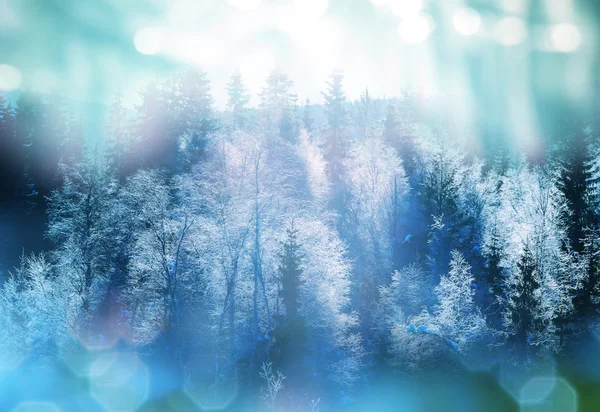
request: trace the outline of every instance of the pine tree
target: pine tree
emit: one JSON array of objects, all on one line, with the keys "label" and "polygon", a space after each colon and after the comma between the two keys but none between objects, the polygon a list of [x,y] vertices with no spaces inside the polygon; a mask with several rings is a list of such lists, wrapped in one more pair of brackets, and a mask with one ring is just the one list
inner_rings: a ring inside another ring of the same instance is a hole
[{"label": "pine tree", "polygon": [[517,266],[516,276],[513,280],[507,293],[509,297],[507,303],[507,310],[505,314],[505,322],[509,327],[509,335],[508,340],[509,350],[515,349],[517,356],[525,356],[529,361],[531,346],[536,344],[537,337],[544,332],[545,327],[542,315],[542,306],[540,298],[540,280],[534,256],[528,245],[526,245]]},{"label": "pine tree", "polygon": [[105,144],[105,151],[109,165],[117,172],[117,175],[121,176],[122,167],[126,159],[127,142],[128,138],[127,121],[126,113],[122,101],[122,94],[119,92],[115,97],[109,109],[107,129],[107,140]]},{"label": "pine tree", "polygon": [[285,309],[285,315],[277,316],[277,325],[273,333],[274,341],[271,351],[271,357],[276,367],[280,370],[294,382],[298,383],[302,381],[304,373],[303,358],[306,353],[305,342],[306,327],[304,318],[300,312],[300,292],[302,272],[300,246],[297,241],[298,232],[293,223],[287,230],[287,238],[283,246],[283,250],[280,256],[280,262],[278,270],[280,285],[279,296]]},{"label": "pine tree", "polygon": [[211,94],[211,84],[205,72],[197,70],[192,70],[177,75],[174,82],[175,84],[168,96],[173,100],[173,107],[171,107],[171,113],[167,120],[168,134],[176,152],[182,147],[182,137],[185,148],[182,159],[177,152],[175,155],[177,167],[182,168],[181,160],[186,160],[186,167],[196,162],[204,156],[204,152],[210,136],[219,129],[214,112],[214,100]]},{"label": "pine tree", "polygon": [[306,131],[311,132],[312,132],[314,124],[314,121],[312,117],[311,110],[312,112],[312,107],[309,99],[307,99],[304,106],[303,111],[303,125]]},{"label": "pine tree", "polygon": [[347,127],[346,97],[344,93],[342,83],[343,79],[343,75],[341,71],[337,70],[331,74],[327,84],[327,90],[321,93],[325,99],[325,109],[328,121],[328,128],[325,133],[324,152],[325,157],[328,162],[327,171],[332,190],[330,201],[330,207],[338,212],[342,218],[342,223],[347,208],[346,207],[349,200],[349,192],[345,179],[346,172],[344,162],[348,155],[349,144],[344,138],[347,134],[346,125]]},{"label": "pine tree", "polygon": [[34,158],[34,147],[39,140],[40,130],[42,123],[42,103],[38,96],[28,92],[20,94],[16,104],[15,115],[15,138],[17,150],[13,155],[19,172],[19,178],[16,184],[16,192],[20,198],[24,201],[27,206],[28,213],[32,212],[40,201],[39,190],[36,186],[34,178],[32,175]]},{"label": "pine tree", "polygon": [[440,278],[440,282],[435,291],[439,304],[436,308],[436,322],[439,326],[441,334],[456,343],[461,351],[465,351],[483,331],[485,327],[485,320],[474,302],[475,292],[473,285],[474,279],[470,267],[459,251],[453,250],[449,273]]},{"label": "pine tree", "polygon": [[356,124],[359,128],[362,137],[368,137],[373,126],[375,121],[376,110],[376,106],[375,102],[371,97],[367,88],[361,95],[356,107],[355,120]]},{"label": "pine tree", "polygon": [[416,178],[415,174],[417,170],[417,151],[414,133],[410,124],[411,118],[407,107],[403,106],[404,112],[401,112],[396,102],[389,102],[387,107],[386,116],[384,122],[384,138],[390,145],[396,149],[403,162],[403,166],[413,186],[416,182]]},{"label": "pine tree", "polygon": [[14,130],[14,109],[10,103],[0,96],[0,200],[12,200],[14,193],[14,184],[18,177],[18,167],[15,160],[15,156],[18,152],[18,148],[16,144]]},{"label": "pine tree", "polygon": [[597,181],[597,177],[592,174],[592,158],[590,150],[590,137],[579,124],[567,131],[560,147],[559,166],[557,185],[567,200],[569,209],[567,218],[570,222],[568,230],[569,247],[580,254],[584,248],[583,242],[585,229],[592,226],[595,222],[595,215],[598,204],[598,195],[593,187]]},{"label": "pine tree", "polygon": [[292,142],[296,141],[297,135],[295,115],[297,96],[291,91],[294,84],[285,74],[278,70],[273,70],[267,79],[267,83],[260,94],[260,107],[267,130],[270,130],[273,135],[277,134],[284,139]]},{"label": "pine tree", "polygon": [[243,127],[246,121],[246,117],[247,105],[250,99],[244,86],[241,73],[237,70],[232,76],[226,87],[228,94],[228,98],[227,107],[230,111],[232,116],[232,125],[234,129],[241,128]]},{"label": "pine tree", "polygon": [[342,140],[345,128],[347,125],[347,112],[345,107],[346,99],[342,84],[344,76],[341,70],[336,70],[331,74],[327,84],[327,89],[322,94],[325,100],[325,109],[327,116],[329,127],[325,150],[326,156],[330,158],[337,157],[343,157],[345,153],[345,146]]},{"label": "pine tree", "polygon": [[600,252],[600,230],[596,229],[586,228],[584,234],[583,245],[584,249],[582,256],[585,263],[585,275],[582,283],[573,300],[576,320],[584,325],[588,325],[591,322],[597,320],[600,309],[600,262],[598,256]]},{"label": "pine tree", "polygon": [[504,256],[504,253],[501,242],[501,238],[498,232],[497,222],[492,228],[489,245],[487,245],[487,251],[486,255],[487,261],[486,269],[487,273],[486,283],[487,289],[485,296],[484,308],[492,327],[499,329],[501,328],[502,316],[501,312],[503,304],[505,300],[504,291],[504,284],[505,280],[503,267],[501,266],[501,262]]}]

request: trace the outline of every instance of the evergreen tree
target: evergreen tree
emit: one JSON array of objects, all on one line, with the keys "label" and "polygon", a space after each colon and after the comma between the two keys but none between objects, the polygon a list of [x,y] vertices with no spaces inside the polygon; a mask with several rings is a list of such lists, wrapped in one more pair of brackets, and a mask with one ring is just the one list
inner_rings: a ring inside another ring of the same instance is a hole
[{"label": "evergreen tree", "polygon": [[296,141],[297,135],[295,113],[297,96],[291,90],[294,84],[285,74],[278,70],[273,70],[267,79],[267,83],[260,94],[261,103],[260,108],[265,122],[268,133],[273,135],[277,134],[284,139],[291,142]]},{"label": "evergreen tree", "polygon": [[165,136],[166,126],[166,105],[164,96],[162,91],[157,83],[151,82],[140,92],[141,102],[136,108],[137,113],[135,126],[136,134],[136,139],[132,151],[134,156],[131,160],[134,170],[143,167],[157,167],[174,163],[178,149],[177,143],[172,141],[171,137]]},{"label": "evergreen tree", "polygon": [[459,251],[453,250],[449,273],[440,277],[440,282],[435,291],[439,303],[436,309],[435,322],[441,334],[454,342],[463,353],[469,346],[484,331],[485,321],[475,303],[475,290],[473,286],[474,280],[470,267]]},{"label": "evergreen tree", "polygon": [[301,383],[304,377],[303,359],[306,354],[305,341],[306,327],[304,319],[300,312],[300,292],[302,272],[300,246],[297,240],[298,231],[293,224],[287,230],[287,238],[283,246],[283,250],[280,256],[280,262],[278,270],[280,284],[279,297],[285,309],[285,314],[277,317],[277,325],[273,333],[274,341],[271,351],[271,357],[276,367],[284,373],[290,379],[289,383]]},{"label": "evergreen tree", "polygon": [[[346,128],[347,124],[346,97],[342,87],[343,75],[341,71],[337,70],[331,74],[327,84],[327,90],[321,93],[325,99],[325,109],[328,121],[328,127],[325,133],[324,150],[325,159],[328,161],[327,167],[327,171],[332,190],[330,198],[330,207],[340,214],[342,224],[344,220],[344,216],[349,199],[349,191],[345,179],[346,172],[344,163],[347,156],[349,147],[348,143],[345,139],[347,132]],[[348,231],[341,228],[342,233]]]},{"label": "evergreen tree", "polygon": [[186,160],[186,167],[204,157],[204,152],[210,136],[219,129],[214,112],[214,100],[211,94],[211,85],[204,71],[193,70],[176,75],[172,89],[167,95],[172,102],[170,114],[167,120],[167,132],[176,152],[183,146],[185,158],[181,159],[175,153],[176,167],[182,167],[180,160]]},{"label": "evergreen tree", "polygon": [[359,100],[356,106],[355,118],[355,122],[359,129],[361,136],[365,138],[368,137],[373,127],[375,122],[376,110],[376,103],[371,97],[367,88],[365,91],[361,95]]},{"label": "evergreen tree", "polygon": [[244,86],[241,73],[237,70],[232,76],[226,87],[228,94],[227,108],[231,112],[232,118],[232,125],[234,129],[241,128],[245,125],[246,119],[247,105],[250,99]]},{"label": "evergreen tree", "polygon": [[578,124],[566,131],[559,147],[558,172],[557,186],[563,194],[568,203],[568,215],[564,217],[569,221],[568,234],[569,245],[564,245],[580,254],[584,249],[583,241],[585,229],[594,225],[599,199],[594,187],[599,178],[592,174],[592,158],[590,150],[590,137],[579,124]]},{"label": "evergreen tree", "polygon": [[412,185],[416,187],[417,155],[417,151],[414,133],[411,126],[412,118],[408,108],[408,104],[403,105],[404,112],[401,113],[398,102],[388,102],[384,124],[384,138],[390,145],[396,149],[403,162],[403,166]]},{"label": "evergreen tree", "polygon": [[34,158],[34,146],[40,139],[42,120],[42,103],[40,98],[35,94],[28,92],[24,92],[19,97],[16,104],[15,115],[15,138],[17,150],[13,155],[16,160],[17,171],[19,169],[19,177],[15,185],[17,196],[26,203],[28,212],[32,212],[40,201],[39,190],[36,186],[32,174]]},{"label": "evergreen tree", "polygon": [[485,281],[487,289],[484,298],[483,307],[492,327],[500,329],[502,325],[502,305],[505,300],[504,291],[504,282],[505,280],[503,268],[501,264],[504,254],[501,237],[498,228],[498,223],[494,222],[491,232],[489,243],[486,247],[486,277]]},{"label": "evergreen tree", "polygon": [[328,121],[328,132],[325,145],[325,153],[328,158],[340,157],[344,157],[345,151],[345,142],[342,141],[347,124],[346,97],[344,92],[342,83],[344,77],[342,71],[336,70],[331,74],[327,84],[327,89],[322,94],[325,100],[325,109]]},{"label": "evergreen tree", "polygon": [[15,139],[14,126],[14,110],[11,104],[0,95],[0,200],[12,200],[14,193],[14,185],[18,178],[18,163],[15,157],[19,152]]},{"label": "evergreen tree", "polygon": [[545,329],[541,299],[541,284],[534,256],[528,245],[526,245],[517,264],[517,273],[508,286],[508,298],[505,316],[505,322],[509,328],[508,345],[511,351],[515,351],[517,356],[524,356],[530,361],[531,346],[536,345],[540,335],[544,333]]},{"label": "evergreen tree", "polygon": [[107,125],[107,137],[105,145],[105,151],[109,165],[116,171],[118,176],[123,177],[122,170],[126,161],[128,134],[128,128],[126,112],[122,102],[122,94],[119,92],[115,97],[109,109]]},{"label": "evergreen tree", "polygon": [[586,228],[584,234],[583,245],[584,249],[582,256],[585,266],[585,275],[582,283],[579,287],[573,300],[575,320],[586,326],[598,319],[600,308],[600,262],[598,256],[600,252],[600,230],[596,229]]},{"label": "evergreen tree", "polygon": [[304,106],[303,111],[303,125],[306,131],[311,132],[312,132],[314,124],[314,121],[312,117],[311,110],[312,112],[312,107],[309,99],[307,99]]}]

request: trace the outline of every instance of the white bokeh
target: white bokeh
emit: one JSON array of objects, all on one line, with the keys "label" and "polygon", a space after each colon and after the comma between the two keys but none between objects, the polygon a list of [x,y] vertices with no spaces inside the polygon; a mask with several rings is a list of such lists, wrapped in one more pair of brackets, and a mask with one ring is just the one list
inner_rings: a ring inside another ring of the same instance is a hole
[{"label": "white bokeh", "polygon": [[140,53],[148,55],[153,55],[158,53],[161,49],[162,44],[163,40],[163,33],[158,29],[149,27],[145,27],[136,32],[134,39],[134,44],[136,48]]},{"label": "white bokeh", "polygon": [[477,12],[469,8],[461,8],[456,10],[452,18],[454,27],[457,32],[461,34],[466,36],[470,36],[475,34],[479,31],[481,24],[481,18]]},{"label": "white bokeh", "polygon": [[10,91],[18,89],[21,86],[22,80],[21,72],[15,67],[10,65],[4,64],[0,64],[0,91]]},{"label": "white bokeh", "polygon": [[401,40],[409,44],[417,44],[426,40],[432,32],[434,28],[434,24],[431,18],[427,15],[421,14],[401,21],[398,27],[398,34]]}]

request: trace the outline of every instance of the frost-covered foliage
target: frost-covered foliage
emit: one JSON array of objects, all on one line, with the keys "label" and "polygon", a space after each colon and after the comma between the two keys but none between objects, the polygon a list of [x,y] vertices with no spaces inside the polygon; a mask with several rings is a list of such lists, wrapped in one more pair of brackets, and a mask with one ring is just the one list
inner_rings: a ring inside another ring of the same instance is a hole
[{"label": "frost-covered foliage", "polygon": [[439,303],[435,308],[432,330],[456,344],[459,351],[467,351],[470,343],[476,342],[485,331],[485,320],[475,302],[475,286],[470,266],[456,249],[452,254],[449,273],[441,277],[440,282],[435,291]]},{"label": "frost-covered foliage", "polygon": [[[229,99],[225,113],[214,109],[205,74],[176,74],[170,82],[147,85],[129,127],[119,98],[111,109],[106,148],[79,152],[71,135],[59,150],[63,160],[45,202],[37,200],[35,181],[26,171],[13,191],[26,194],[25,205],[47,205],[48,222],[46,236],[53,246],[47,253],[24,256],[20,266],[6,275],[0,290],[0,368],[14,368],[22,362],[51,362],[79,345],[92,350],[126,346],[167,369],[178,387],[198,387],[214,400],[233,387],[262,397],[268,409],[297,410],[353,402],[353,394],[370,387],[373,375],[389,368],[410,374],[453,372],[477,356],[528,365],[543,357],[558,354],[592,336],[600,308],[600,285],[598,201],[599,149],[590,130],[568,134],[579,146],[548,151],[547,159],[532,161],[516,153],[473,153],[456,130],[443,130],[420,105],[425,101],[409,93],[398,99],[373,99],[366,90],[356,103],[346,97],[342,71],[335,71],[324,87],[324,105],[297,105],[293,81],[277,70],[268,77],[257,108],[249,107],[250,97],[238,72],[227,85]],[[18,113],[3,115],[25,123],[25,105]]]}]

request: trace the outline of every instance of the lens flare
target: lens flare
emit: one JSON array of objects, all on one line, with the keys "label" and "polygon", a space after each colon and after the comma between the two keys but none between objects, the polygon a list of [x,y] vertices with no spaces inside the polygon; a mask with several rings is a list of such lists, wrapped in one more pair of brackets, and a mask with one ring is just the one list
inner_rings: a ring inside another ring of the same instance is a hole
[{"label": "lens flare", "polygon": [[10,91],[18,89],[21,85],[22,81],[22,77],[20,71],[15,67],[8,65],[4,64],[0,64],[0,91]]},{"label": "lens flare", "polygon": [[398,17],[403,18],[413,17],[419,14],[421,10],[423,5],[421,0],[388,0],[388,4],[391,8],[392,12]]},{"label": "lens flare", "polygon": [[430,17],[425,15],[419,15],[403,20],[398,27],[398,34],[401,40],[409,44],[417,44],[426,40],[430,35],[434,29],[434,25]]},{"label": "lens flare", "polygon": [[497,22],[494,33],[496,40],[501,44],[505,46],[514,46],[523,42],[527,36],[527,29],[523,20],[515,17],[506,17]]},{"label": "lens flare", "polygon": [[160,51],[161,47],[162,39],[162,34],[160,30],[153,28],[146,27],[139,30],[135,35],[134,40],[134,44],[137,50],[141,53],[147,55],[152,55],[156,54]]},{"label": "lens flare", "polygon": [[305,17],[314,18],[318,18],[323,16],[327,11],[329,5],[327,0],[295,0],[294,2],[295,10],[301,15]]},{"label": "lens flare", "polygon": [[563,23],[553,26],[550,30],[550,41],[554,50],[566,53],[572,52],[578,49],[582,41],[581,33],[577,27],[568,23]]},{"label": "lens flare", "polygon": [[227,4],[228,2],[231,6],[244,10],[254,10],[260,7],[262,3],[262,0],[227,0]]},{"label": "lens flare", "polygon": [[470,36],[475,34],[479,31],[481,24],[481,20],[479,14],[473,10],[468,8],[461,8],[454,13],[453,18],[453,22],[455,30],[459,33],[466,36]]}]

